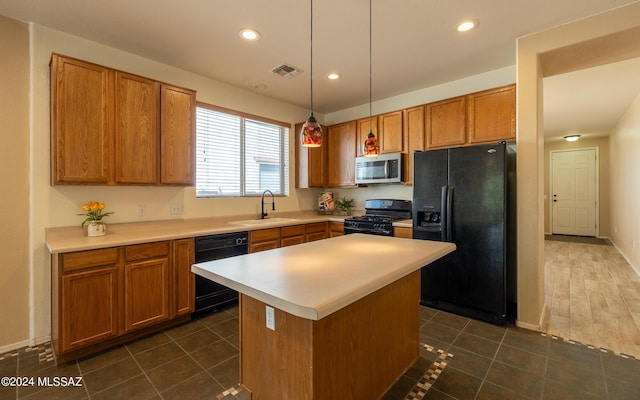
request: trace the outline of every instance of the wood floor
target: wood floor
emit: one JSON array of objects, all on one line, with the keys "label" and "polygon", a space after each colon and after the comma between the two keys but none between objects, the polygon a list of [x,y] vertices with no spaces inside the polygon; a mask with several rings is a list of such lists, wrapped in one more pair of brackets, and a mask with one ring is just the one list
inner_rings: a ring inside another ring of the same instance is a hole
[{"label": "wood floor", "polygon": [[591,345],[640,359],[640,277],[613,246],[564,242],[545,240],[545,293],[548,310],[547,320],[543,329],[549,334]]}]

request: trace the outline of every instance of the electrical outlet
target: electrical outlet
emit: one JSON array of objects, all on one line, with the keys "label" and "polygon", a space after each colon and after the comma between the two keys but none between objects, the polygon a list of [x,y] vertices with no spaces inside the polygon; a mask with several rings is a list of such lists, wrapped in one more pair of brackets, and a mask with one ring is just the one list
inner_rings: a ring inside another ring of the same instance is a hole
[{"label": "electrical outlet", "polygon": [[170,207],[170,213],[173,214],[183,214],[184,212],[184,205],[181,203],[177,204],[171,204]]},{"label": "electrical outlet", "polygon": [[266,326],[267,328],[275,331],[275,319],[274,308],[270,307],[271,306],[266,306]]},{"label": "electrical outlet", "polygon": [[137,205],[137,216],[140,217],[145,217],[146,213],[146,206],[144,205]]}]

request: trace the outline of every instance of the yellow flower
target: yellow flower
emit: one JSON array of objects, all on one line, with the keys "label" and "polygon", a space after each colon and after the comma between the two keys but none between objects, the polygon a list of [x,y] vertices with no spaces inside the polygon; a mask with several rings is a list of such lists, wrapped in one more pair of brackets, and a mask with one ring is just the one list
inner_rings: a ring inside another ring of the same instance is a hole
[{"label": "yellow flower", "polygon": [[83,227],[87,222],[98,221],[102,220],[102,218],[113,214],[113,212],[102,213],[106,206],[104,203],[94,201],[90,201],[82,205],[83,214],[77,214],[82,216],[86,216],[85,220],[82,222],[81,227]]}]

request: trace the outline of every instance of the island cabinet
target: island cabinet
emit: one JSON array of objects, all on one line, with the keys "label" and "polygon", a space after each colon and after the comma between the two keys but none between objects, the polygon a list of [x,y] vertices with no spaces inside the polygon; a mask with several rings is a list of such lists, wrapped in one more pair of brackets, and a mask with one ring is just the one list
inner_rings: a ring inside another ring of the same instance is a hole
[{"label": "island cabinet", "polygon": [[328,187],[334,187],[355,186],[355,168],[356,146],[356,120],[331,126],[327,130],[327,144],[328,148],[327,159],[327,183]]},{"label": "island cabinet", "polygon": [[403,115],[403,131],[405,144],[404,159],[404,172],[403,183],[411,186],[413,177],[413,153],[416,151],[425,151],[425,105],[404,110]]},{"label": "island cabinet", "polygon": [[[321,188],[326,187],[327,177],[326,161],[327,147],[328,147],[326,138],[327,128],[323,127],[325,137],[323,145],[319,147],[302,147],[300,140],[296,140],[296,167],[297,171],[296,178],[296,188]],[[297,139],[303,124],[300,123],[295,125],[294,135]]]},{"label": "island cabinet", "polygon": [[190,185],[194,183],[195,121],[195,92],[124,72],[53,53],[51,64],[51,184],[138,185]]},{"label": "island cabinet", "polygon": [[194,293],[195,279],[190,267],[194,263],[194,238],[57,254],[52,255],[52,342],[58,363],[81,357],[188,320],[194,310]]},{"label": "island cabinet", "polygon": [[466,128],[465,124],[466,106],[466,98],[462,96],[432,103],[426,105],[426,116],[425,120],[426,134],[426,149],[452,147],[466,144]]},{"label": "island cabinet", "polygon": [[469,143],[473,144],[477,143],[515,140],[516,133],[516,85],[507,86],[471,94],[466,96],[467,108],[467,126]]}]

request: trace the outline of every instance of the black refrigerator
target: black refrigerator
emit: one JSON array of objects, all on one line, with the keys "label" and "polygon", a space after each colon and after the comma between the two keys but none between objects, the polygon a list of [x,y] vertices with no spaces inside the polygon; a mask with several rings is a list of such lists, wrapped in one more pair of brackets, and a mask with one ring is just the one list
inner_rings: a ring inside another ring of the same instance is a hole
[{"label": "black refrigerator", "polygon": [[514,145],[499,143],[414,153],[413,190],[413,239],[420,239],[453,242],[458,246],[456,250],[443,258],[422,268],[421,273],[421,304],[468,317],[502,325],[509,319],[515,319],[516,287],[516,154]]}]

